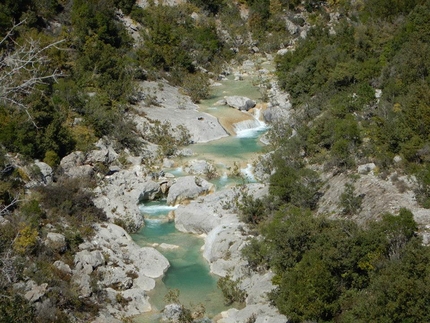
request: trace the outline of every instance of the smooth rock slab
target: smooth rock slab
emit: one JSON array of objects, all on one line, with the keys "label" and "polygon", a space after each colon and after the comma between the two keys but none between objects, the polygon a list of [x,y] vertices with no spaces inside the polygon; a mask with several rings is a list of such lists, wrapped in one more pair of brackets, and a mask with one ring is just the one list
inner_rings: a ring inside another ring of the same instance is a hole
[{"label": "smooth rock slab", "polygon": [[207,181],[198,177],[188,176],[179,178],[170,188],[167,198],[167,205],[174,205],[186,201],[194,199],[201,195],[206,195],[214,190],[214,185]]}]

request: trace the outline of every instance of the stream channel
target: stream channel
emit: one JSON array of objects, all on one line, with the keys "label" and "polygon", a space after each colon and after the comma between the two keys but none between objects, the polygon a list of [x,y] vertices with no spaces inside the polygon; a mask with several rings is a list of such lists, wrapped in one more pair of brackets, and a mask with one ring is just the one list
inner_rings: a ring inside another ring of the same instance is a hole
[{"label": "stream channel", "polygon": [[[221,292],[217,287],[218,276],[210,274],[210,269],[207,261],[203,258],[201,249],[204,243],[202,237],[177,231],[174,222],[167,221],[168,213],[176,208],[172,206],[167,206],[165,201],[161,200],[140,205],[141,212],[145,219],[145,227],[131,237],[141,246],[158,246],[163,243],[179,246],[175,249],[157,248],[170,262],[170,267],[163,278],[157,282],[155,289],[148,293],[153,311],[137,317],[133,321],[141,323],[159,323],[161,316],[160,312],[166,304],[165,297],[169,290],[177,288],[180,292],[179,299],[182,304],[189,308],[202,303],[206,311],[206,316],[210,318],[227,309],[223,303],[223,297]],[[262,149],[259,137],[267,128],[264,123],[258,123],[254,128],[238,130],[236,135],[229,136],[215,141],[195,144],[188,146],[194,153],[191,159],[205,159],[215,165],[220,177],[210,181],[216,185],[217,190],[230,185],[254,181],[249,165]],[[240,119],[244,113],[230,107],[213,105],[225,96],[236,95],[245,96],[258,102],[260,94],[257,88],[253,86],[251,80],[235,81],[230,78],[220,85],[212,87],[212,97],[200,103],[200,111],[215,115],[227,130],[229,124]],[[243,174],[242,178],[230,178],[228,174],[232,167],[240,167]],[[182,172],[182,167],[166,171],[173,174],[177,177],[187,175]],[[184,158],[177,160],[177,164],[183,164],[187,159]]]}]

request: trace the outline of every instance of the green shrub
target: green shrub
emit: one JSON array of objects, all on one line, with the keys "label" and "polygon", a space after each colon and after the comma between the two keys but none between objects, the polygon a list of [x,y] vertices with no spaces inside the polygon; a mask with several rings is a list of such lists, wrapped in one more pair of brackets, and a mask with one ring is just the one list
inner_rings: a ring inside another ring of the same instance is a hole
[{"label": "green shrub", "polygon": [[242,290],[241,290],[239,286],[240,282],[237,280],[232,280],[231,276],[229,275],[224,276],[226,277],[222,277],[218,280],[217,284],[218,288],[220,288],[223,294],[224,298],[224,302],[226,306],[233,304],[235,302],[239,303],[243,303],[245,301],[246,297],[246,293]]}]

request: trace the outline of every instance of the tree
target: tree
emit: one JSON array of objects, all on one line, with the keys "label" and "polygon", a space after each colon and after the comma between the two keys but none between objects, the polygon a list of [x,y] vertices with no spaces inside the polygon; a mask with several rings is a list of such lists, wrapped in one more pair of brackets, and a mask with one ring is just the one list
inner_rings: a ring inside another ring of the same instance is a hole
[{"label": "tree", "polygon": [[36,89],[38,84],[43,84],[50,80],[56,80],[63,75],[61,71],[55,69],[52,71],[46,71],[45,68],[49,60],[46,52],[53,47],[59,49],[58,45],[62,43],[64,40],[55,41],[46,45],[41,44],[40,40],[28,38],[21,42],[17,42],[12,38],[17,28],[25,22],[24,20],[12,27],[0,42],[0,53],[2,56],[0,63],[0,103],[17,107],[25,112],[37,129],[37,125],[34,121],[31,113],[23,100]]}]

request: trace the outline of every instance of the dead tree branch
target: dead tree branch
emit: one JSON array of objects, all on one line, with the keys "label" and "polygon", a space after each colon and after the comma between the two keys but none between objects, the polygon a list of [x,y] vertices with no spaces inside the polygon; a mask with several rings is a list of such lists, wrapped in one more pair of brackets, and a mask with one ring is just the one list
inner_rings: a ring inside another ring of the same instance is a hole
[{"label": "dead tree branch", "polygon": [[0,52],[0,103],[17,107],[25,112],[34,125],[37,127],[28,108],[24,102],[25,97],[32,93],[35,89],[36,85],[45,83],[50,79],[56,82],[58,78],[64,76],[62,72],[57,70],[47,73],[44,70],[49,61],[47,51],[52,48],[61,49],[57,46],[66,40],[62,39],[42,47],[40,40],[29,38],[22,44],[15,41],[12,37],[16,28],[21,25],[24,21],[22,21],[11,28],[6,35],[0,42],[1,47],[7,40],[13,45],[13,49],[5,49]]}]

